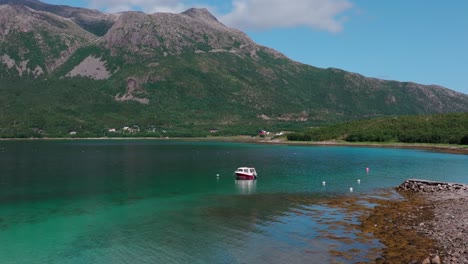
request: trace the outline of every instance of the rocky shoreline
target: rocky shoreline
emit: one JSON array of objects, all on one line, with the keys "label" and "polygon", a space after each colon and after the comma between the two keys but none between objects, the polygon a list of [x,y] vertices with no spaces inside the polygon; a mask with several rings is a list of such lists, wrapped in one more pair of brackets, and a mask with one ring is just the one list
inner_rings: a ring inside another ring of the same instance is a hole
[{"label": "rocky shoreline", "polygon": [[430,211],[433,217],[424,220],[420,219],[420,223],[413,227],[418,233],[436,241],[438,252],[431,252],[430,256],[421,262],[416,261],[411,263],[421,263],[425,264],[436,263],[468,263],[468,185],[463,184],[439,182],[415,179],[409,179],[396,188],[399,192],[415,194],[422,197],[426,204],[421,209]]}]

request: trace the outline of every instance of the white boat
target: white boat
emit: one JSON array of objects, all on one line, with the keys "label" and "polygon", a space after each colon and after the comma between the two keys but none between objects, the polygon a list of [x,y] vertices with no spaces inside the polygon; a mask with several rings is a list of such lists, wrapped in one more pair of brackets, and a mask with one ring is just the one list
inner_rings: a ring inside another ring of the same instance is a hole
[{"label": "white boat", "polygon": [[239,180],[254,180],[257,178],[257,174],[255,168],[249,167],[240,167],[233,173],[236,175],[236,179]]}]

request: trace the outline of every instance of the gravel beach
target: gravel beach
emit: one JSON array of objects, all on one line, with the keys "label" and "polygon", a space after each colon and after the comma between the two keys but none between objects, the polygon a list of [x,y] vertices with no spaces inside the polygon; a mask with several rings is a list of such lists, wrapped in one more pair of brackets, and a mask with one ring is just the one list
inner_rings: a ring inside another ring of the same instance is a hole
[{"label": "gravel beach", "polygon": [[[426,209],[431,211],[433,216],[429,221],[421,221],[416,227],[417,232],[425,235],[436,241],[439,252],[432,252],[439,255],[441,259],[441,263],[468,263],[468,185],[449,183],[434,182],[421,180],[409,180],[398,187],[399,191],[413,192],[422,197],[426,204]],[[437,262],[431,262],[426,259],[420,263],[439,263]]]}]

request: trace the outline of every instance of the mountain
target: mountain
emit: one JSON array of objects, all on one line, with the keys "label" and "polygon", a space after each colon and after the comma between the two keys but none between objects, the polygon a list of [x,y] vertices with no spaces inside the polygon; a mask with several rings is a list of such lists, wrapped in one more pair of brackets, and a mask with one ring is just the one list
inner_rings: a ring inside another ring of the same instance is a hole
[{"label": "mountain", "polygon": [[41,2],[37,0],[0,0],[0,5],[4,5],[8,4],[12,5],[25,6],[37,11],[42,11],[51,13],[61,17],[70,19],[74,22],[79,26],[93,34],[100,36],[104,35],[107,31],[113,24],[117,16],[115,15],[102,13],[96,10],[91,10],[83,8],[79,8],[62,5],[52,5]]},{"label": "mountain", "polygon": [[22,76],[27,73],[35,77],[44,76],[53,71],[60,65],[68,59],[71,54],[79,48],[87,44],[96,37],[68,19],[53,14],[48,12],[36,11],[25,6],[19,5],[0,5],[0,34],[1,60],[7,68],[7,71],[2,71],[1,75],[3,76],[12,74]]},{"label": "mountain", "polygon": [[225,26],[205,9],[190,9],[180,14],[128,12],[110,15],[94,10],[46,4],[36,0],[0,1],[0,137],[65,136],[72,131],[81,136],[115,135],[114,128],[119,136],[125,135],[122,127],[131,127],[141,135],[157,136],[172,135],[205,135],[210,128],[216,128],[220,134],[251,134],[260,129],[276,130],[300,128],[327,123],[383,116],[456,112],[468,111],[468,96],[439,86],[375,79],[333,68],[323,69],[295,62],[275,50],[257,44],[241,31]]}]

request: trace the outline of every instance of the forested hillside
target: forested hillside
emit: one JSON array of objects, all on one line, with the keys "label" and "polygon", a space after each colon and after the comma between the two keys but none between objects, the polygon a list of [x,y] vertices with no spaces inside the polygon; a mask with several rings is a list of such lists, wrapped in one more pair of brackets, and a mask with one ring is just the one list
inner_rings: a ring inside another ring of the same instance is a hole
[{"label": "forested hillside", "polygon": [[288,135],[289,140],[315,141],[344,140],[350,142],[392,142],[415,143],[429,143],[468,144],[468,113],[458,113],[456,114],[443,114],[424,116],[406,116],[392,117],[370,120],[350,122],[317,128],[314,128],[302,133],[296,133]]},{"label": "forested hillside", "polygon": [[307,127],[386,116],[468,112],[468,95],[439,86],[376,79],[334,68],[323,69],[293,61],[279,52],[256,43],[241,31],[223,25],[205,8],[192,8],[179,14],[163,13],[124,12],[112,15],[93,10],[43,3],[37,0],[0,0],[0,137],[57,137],[150,136],[154,137],[181,136],[205,136],[214,131],[219,135],[255,134],[262,129],[275,132],[283,130],[298,131]]}]

